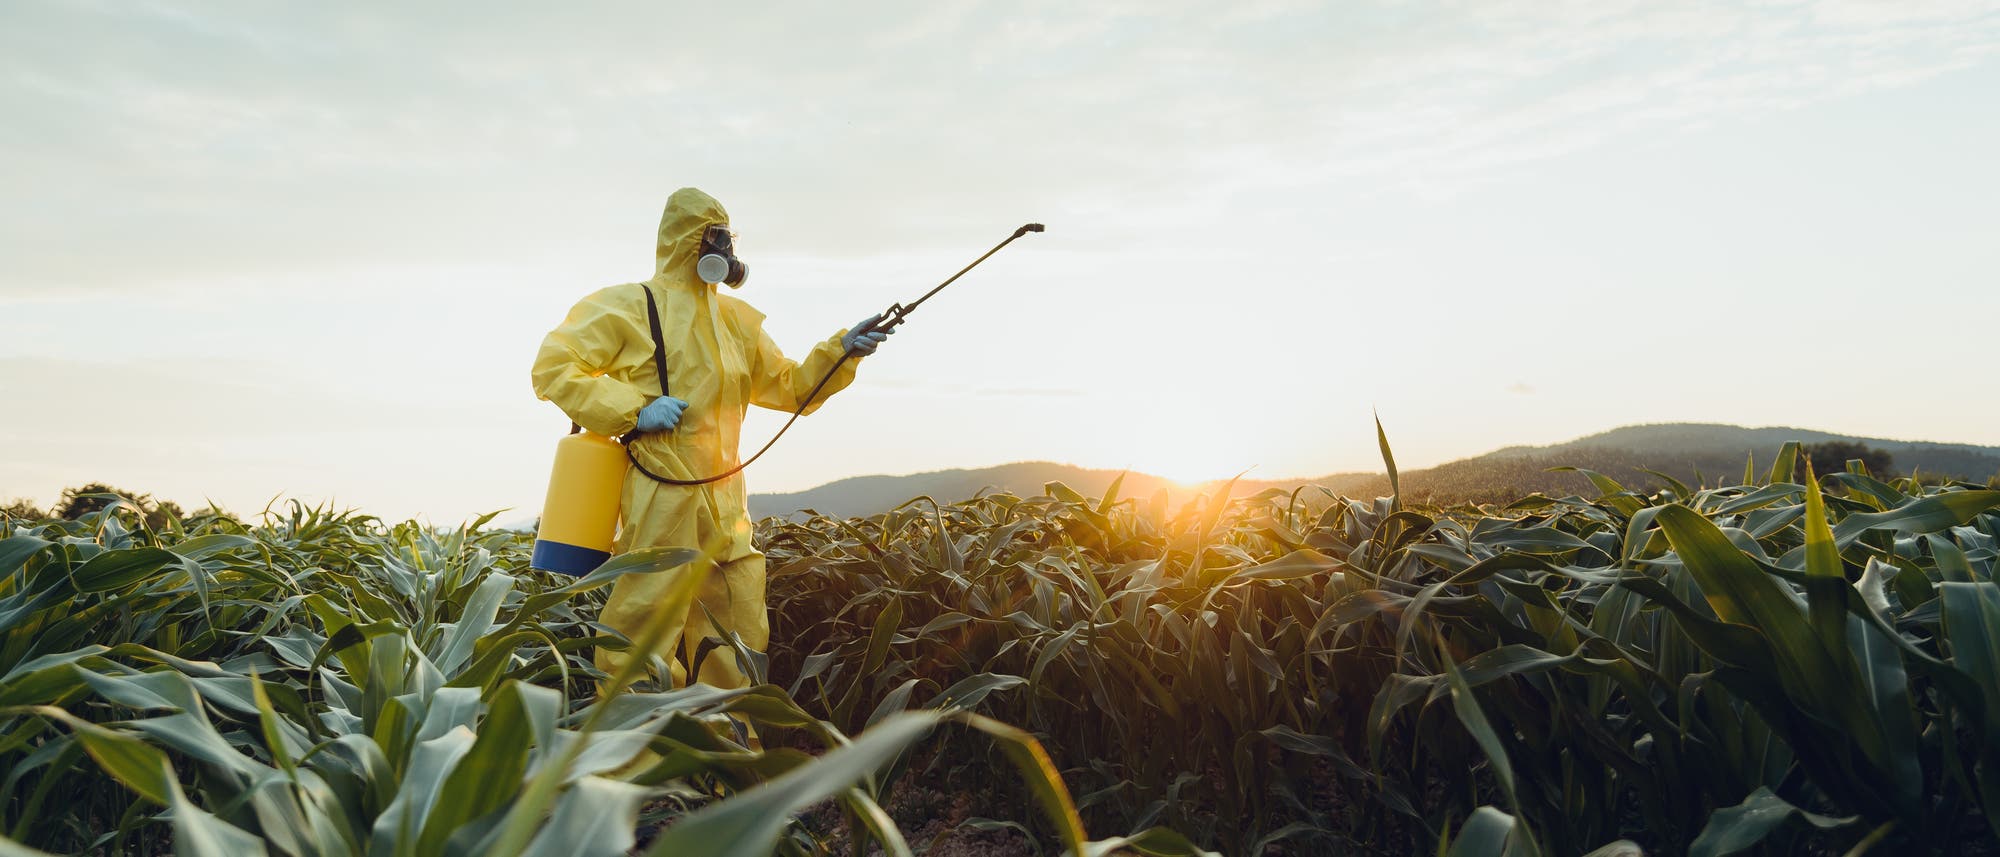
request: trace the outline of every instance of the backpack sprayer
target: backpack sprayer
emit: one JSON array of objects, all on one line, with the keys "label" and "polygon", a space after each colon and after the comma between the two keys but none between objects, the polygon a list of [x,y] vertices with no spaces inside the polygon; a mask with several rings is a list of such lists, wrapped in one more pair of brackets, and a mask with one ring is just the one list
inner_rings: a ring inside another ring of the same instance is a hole
[{"label": "backpack sprayer", "polygon": [[[636,431],[616,440],[580,430],[573,424],[571,434],[559,442],[531,564],[533,568],[573,575],[587,574],[610,557],[618,520],[620,496],[628,466],[663,484],[694,486],[718,482],[738,474],[772,448],[855,353],[849,350],[816,384],[777,433],[752,456],[725,472],[696,479],[677,479],[658,475],[645,468],[633,454],[631,443],[639,435]],[[1029,223],[913,302],[893,304],[882,312],[878,321],[862,333],[888,331],[903,323],[919,306],[1016,239],[1028,233],[1045,231],[1041,223]],[[649,325],[654,344],[654,361],[663,395],[670,395],[658,308],[650,289],[644,288],[647,300]]]}]

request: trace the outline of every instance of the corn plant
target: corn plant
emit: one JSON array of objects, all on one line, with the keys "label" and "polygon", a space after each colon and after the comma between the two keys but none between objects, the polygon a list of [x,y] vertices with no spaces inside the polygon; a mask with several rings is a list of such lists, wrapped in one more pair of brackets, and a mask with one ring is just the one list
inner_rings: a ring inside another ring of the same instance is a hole
[{"label": "corn plant", "polygon": [[[788,820],[808,804],[835,799],[855,824],[850,841],[911,853],[880,805],[897,759],[939,726],[968,729],[993,737],[1023,774],[1058,839],[1076,854],[1127,846],[1155,854],[1199,853],[1169,830],[1091,842],[1039,745],[1026,734],[968,711],[998,683],[986,678],[921,711],[884,710],[874,727],[853,737],[812,717],[776,687],[628,692],[645,664],[608,676],[591,666],[590,649],[635,645],[587,621],[607,585],[625,574],[679,573],[672,598],[688,601],[698,581],[687,550],[628,553],[582,579],[557,579],[527,570],[525,536],[471,526],[443,531],[294,506],[253,528],[219,517],[150,532],[118,505],[77,521],[12,523],[0,535],[0,804],[9,850],[23,846],[125,853],[244,854],[626,854],[642,826],[671,823],[649,854],[810,854],[824,851],[815,835]],[[767,735],[800,734],[804,747],[757,748],[743,731],[746,724]],[[649,651],[664,626],[655,625],[635,643]]]},{"label": "corn plant", "polygon": [[1594,472],[1595,497],[1529,497],[1506,507],[1422,508],[1278,491],[1167,510],[1164,499],[1085,498],[1055,483],[1041,497],[989,496],[950,505],[921,499],[874,518],[764,522],[779,620],[771,672],[817,715],[851,727],[878,707],[986,674],[1025,678],[990,709],[1045,736],[1093,823],[1172,826],[1234,854],[1270,847],[1406,854],[1421,849],[1557,854],[1791,849],[1805,839],[1831,846],[1950,849],[1994,842],[1995,628],[2000,628],[1993,574],[2000,491],[1874,479],[1859,468],[1821,478],[1796,471],[1790,448],[1775,467],[1730,486],[1669,486],[1644,496]]}]

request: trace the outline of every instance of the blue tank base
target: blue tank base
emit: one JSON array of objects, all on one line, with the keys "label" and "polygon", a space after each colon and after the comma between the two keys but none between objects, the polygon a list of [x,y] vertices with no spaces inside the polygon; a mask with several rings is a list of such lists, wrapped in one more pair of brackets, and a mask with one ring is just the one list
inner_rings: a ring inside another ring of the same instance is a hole
[{"label": "blue tank base", "polygon": [[559,542],[538,539],[535,543],[530,564],[534,569],[573,576],[582,576],[596,569],[611,557],[609,552],[580,547]]}]

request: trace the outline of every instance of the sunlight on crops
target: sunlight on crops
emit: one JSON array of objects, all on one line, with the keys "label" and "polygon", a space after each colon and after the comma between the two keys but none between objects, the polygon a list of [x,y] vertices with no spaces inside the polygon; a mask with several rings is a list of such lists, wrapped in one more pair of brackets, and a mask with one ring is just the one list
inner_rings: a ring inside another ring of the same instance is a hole
[{"label": "sunlight on crops", "polygon": [[1215,481],[1228,479],[1255,467],[1258,462],[1248,453],[1236,453],[1220,445],[1205,448],[1189,437],[1175,440],[1183,447],[1135,452],[1129,467],[1131,471],[1161,476],[1184,487],[1193,487]]},{"label": "sunlight on crops", "polygon": [[644,676],[598,673],[590,649],[633,645],[592,622],[607,585],[624,574],[686,575],[686,550],[631,553],[578,580],[528,570],[528,535],[473,526],[450,531],[298,507],[249,523],[211,513],[149,521],[126,503],[69,520],[0,518],[0,832],[35,849],[153,854],[744,854],[921,853],[915,836],[1036,847],[1007,853],[1310,854],[1591,855],[1773,853],[1992,853],[2000,804],[2000,489],[1871,477],[1861,465],[1815,477],[1791,449],[1738,483],[1637,492],[1588,470],[1592,496],[1528,496],[1505,506],[1430,507],[1305,489],[1241,497],[1087,496],[1052,482],[1037,496],[995,494],[948,505],[919,498],[881,516],[761,521],[756,539],[771,561],[772,650],[734,649],[756,686],[594,693]]}]

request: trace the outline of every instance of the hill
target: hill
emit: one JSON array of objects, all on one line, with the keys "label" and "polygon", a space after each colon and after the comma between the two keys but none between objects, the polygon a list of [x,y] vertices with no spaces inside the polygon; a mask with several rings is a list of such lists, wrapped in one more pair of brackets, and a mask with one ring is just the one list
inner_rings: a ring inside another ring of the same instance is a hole
[{"label": "hill", "polygon": [[[1981,482],[2000,476],[2000,447],[1865,437],[1788,427],[1745,427],[1722,424],[1675,423],[1627,426],[1549,446],[1517,446],[1400,474],[1405,495],[1421,503],[1506,502],[1535,491],[1553,495],[1589,493],[1588,479],[1576,473],[1548,471],[1562,465],[1602,472],[1637,490],[1653,490],[1665,483],[1644,470],[1654,470],[1690,484],[1736,481],[1750,459],[1761,472],[1786,441],[1859,443],[1891,453],[1895,470]],[[752,516],[785,515],[808,509],[835,516],[878,514],[921,495],[947,503],[998,490],[1026,496],[1039,495],[1047,482],[1060,481],[1086,495],[1102,494],[1122,472],[1047,462],[1020,462],[979,469],[957,469],[897,476],[879,475],[848,478],[796,493],[752,495],[748,500]],[[1384,473],[1343,473],[1310,478],[1239,482],[1232,493],[1245,494],[1265,489],[1320,485],[1343,495],[1367,497],[1387,494],[1390,486]],[[1190,486],[1148,474],[1128,473],[1120,495],[1144,498],[1164,489],[1176,501],[1220,483]]]},{"label": "hill", "polygon": [[[881,513],[920,496],[943,502],[957,502],[985,493],[1004,491],[1023,496],[1041,495],[1047,483],[1059,481],[1086,495],[1101,495],[1122,474],[1121,497],[1148,497],[1164,489],[1172,497],[1185,497],[1207,486],[1191,486],[1148,474],[1106,469],[1092,469],[1050,462],[1019,462],[984,468],[943,470],[899,476],[876,475],[847,478],[799,492],[778,494],[752,494],[747,501],[753,518],[786,514],[808,509],[835,516],[854,516]],[[1372,474],[1346,474],[1321,478],[1359,485],[1375,478]],[[1281,485],[1297,485],[1305,479],[1277,482],[1244,482],[1238,491]]]},{"label": "hill", "polygon": [[2000,468],[2000,447],[1863,437],[1790,427],[1747,428],[1723,424],[1677,423],[1627,426],[1548,447],[1509,447],[1481,457],[1561,454],[1586,449],[1617,449],[1643,451],[1654,456],[1695,457],[1735,454],[1738,459],[1753,452],[1767,462],[1786,441],[1821,443],[1834,441],[1855,442],[1890,452],[1900,473],[1920,472],[1983,480]]}]

